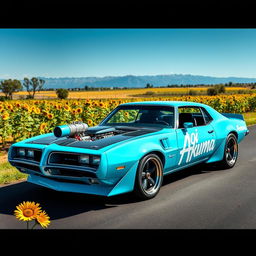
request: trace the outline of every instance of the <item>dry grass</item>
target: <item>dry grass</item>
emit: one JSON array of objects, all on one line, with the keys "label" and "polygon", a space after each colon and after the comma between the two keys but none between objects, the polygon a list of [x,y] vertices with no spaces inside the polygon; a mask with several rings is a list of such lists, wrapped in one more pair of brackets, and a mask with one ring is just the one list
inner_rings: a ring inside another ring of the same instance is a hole
[{"label": "dry grass", "polygon": [[[188,94],[189,90],[197,91],[199,93],[205,93],[208,88],[206,87],[198,87],[196,88],[146,88],[117,90],[93,91],[70,91],[68,98],[73,99],[79,99],[77,98],[84,99],[121,99],[139,97],[148,93],[148,92],[152,92],[156,94],[161,94],[159,95],[165,94],[169,95],[171,94],[175,95]],[[55,91],[41,91],[35,95],[35,99],[50,99],[57,98]],[[226,92],[236,92],[240,90],[250,90],[243,87],[226,87]],[[13,98],[18,100],[21,96],[25,98],[27,94],[28,95],[26,91],[22,91],[17,93],[14,93]],[[1,96],[5,94],[0,93]]]}]

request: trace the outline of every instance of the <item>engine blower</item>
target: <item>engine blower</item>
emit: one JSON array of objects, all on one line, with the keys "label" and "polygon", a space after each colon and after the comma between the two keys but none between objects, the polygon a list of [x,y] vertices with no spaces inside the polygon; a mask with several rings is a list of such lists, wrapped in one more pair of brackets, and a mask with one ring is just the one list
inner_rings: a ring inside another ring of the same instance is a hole
[{"label": "engine blower", "polygon": [[84,123],[80,122],[81,123],[73,123],[68,125],[64,125],[55,127],[53,132],[56,137],[63,137],[67,136],[72,137],[76,135],[77,134],[83,133],[88,129],[88,125]]}]

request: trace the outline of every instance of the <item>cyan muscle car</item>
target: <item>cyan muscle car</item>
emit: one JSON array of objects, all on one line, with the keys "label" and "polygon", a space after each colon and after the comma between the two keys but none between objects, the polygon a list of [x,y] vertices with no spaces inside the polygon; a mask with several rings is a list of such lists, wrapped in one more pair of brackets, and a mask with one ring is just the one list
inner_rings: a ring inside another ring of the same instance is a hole
[{"label": "cyan muscle car", "polygon": [[89,127],[84,123],[75,122],[71,124],[56,127],[53,132],[27,139],[12,145],[8,155],[9,162],[20,171],[29,174],[27,181],[36,184],[60,191],[73,192],[111,196],[132,191],[142,199],[150,199],[158,193],[162,184],[164,175],[171,173],[202,162],[209,163],[218,162],[225,168],[232,168],[236,163],[238,156],[238,144],[249,132],[242,115],[238,114],[222,114],[207,105],[191,102],[163,101],[122,103],[115,109],[98,125],[94,127]]}]

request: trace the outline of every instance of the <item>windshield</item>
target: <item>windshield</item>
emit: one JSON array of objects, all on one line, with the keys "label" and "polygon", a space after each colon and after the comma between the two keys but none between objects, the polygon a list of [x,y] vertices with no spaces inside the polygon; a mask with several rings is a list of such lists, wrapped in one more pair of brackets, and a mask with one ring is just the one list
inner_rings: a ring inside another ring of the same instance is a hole
[{"label": "windshield", "polygon": [[127,126],[160,127],[165,127],[174,128],[174,108],[167,106],[162,106],[130,105],[126,105],[118,107],[110,113],[107,117],[100,125],[116,126],[123,125]]}]

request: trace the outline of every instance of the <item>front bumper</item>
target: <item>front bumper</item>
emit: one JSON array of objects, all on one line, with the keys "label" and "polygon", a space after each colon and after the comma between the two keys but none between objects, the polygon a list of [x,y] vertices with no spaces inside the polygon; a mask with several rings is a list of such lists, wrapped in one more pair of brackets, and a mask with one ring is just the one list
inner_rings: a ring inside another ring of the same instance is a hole
[{"label": "front bumper", "polygon": [[[108,161],[106,156],[103,152],[101,155],[101,161],[99,167],[95,169],[78,166],[56,165],[48,163],[48,157],[50,153],[57,150],[65,153],[72,151],[67,146],[64,151],[62,146],[52,145],[46,147],[43,145],[32,145],[43,152],[42,154],[40,162],[28,161],[30,160],[13,159],[11,152],[13,147],[21,147],[32,148],[29,144],[15,143],[10,149],[8,157],[9,162],[20,171],[29,174],[28,181],[29,182],[55,190],[66,192],[73,192],[106,196],[110,196],[131,191],[133,190],[135,177],[137,168],[137,163],[133,164],[124,174],[116,177],[107,178]],[[77,153],[92,154],[92,151],[71,148],[73,153]],[[54,173],[54,169],[58,169],[58,168],[63,170],[62,176]]]},{"label": "front bumper", "polygon": [[130,192],[134,190],[135,177],[137,171],[138,163],[135,163],[129,170],[117,183],[112,185],[104,183],[88,184],[78,184],[73,181],[69,180],[61,180],[57,181],[49,178],[33,174],[30,174],[27,181],[32,183],[52,189],[57,191],[68,192],[99,195],[102,196],[112,196],[125,193]]},{"label": "front bumper", "polygon": [[71,182],[67,182],[67,180],[59,180],[59,181],[51,179],[45,177],[32,174],[28,176],[28,180],[27,181],[32,183],[58,191],[67,192],[82,193],[87,194],[91,194],[104,196],[108,196],[111,191],[113,187],[108,185],[102,184],[85,184],[87,183],[81,184]]}]

